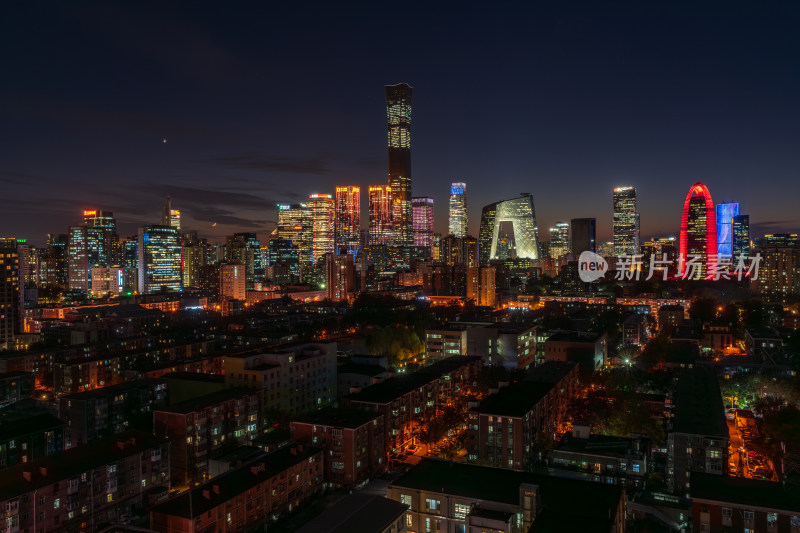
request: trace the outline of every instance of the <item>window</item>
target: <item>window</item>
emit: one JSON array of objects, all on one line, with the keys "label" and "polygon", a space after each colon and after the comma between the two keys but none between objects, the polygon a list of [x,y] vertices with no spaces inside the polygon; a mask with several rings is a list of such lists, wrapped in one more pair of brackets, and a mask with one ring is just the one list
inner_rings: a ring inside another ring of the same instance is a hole
[{"label": "window", "polygon": [[745,510],[743,513],[744,519],[747,520],[753,520],[754,516],[754,512],[751,510]]},{"label": "window", "polygon": [[440,501],[438,500],[432,499],[430,498],[426,498],[426,508],[430,510],[438,510],[440,506]]},{"label": "window", "polygon": [[636,463],[635,462],[632,466],[633,468],[633,472],[635,473],[639,473],[640,471],[640,465]]},{"label": "window", "polygon": [[768,512],[766,516],[767,520],[768,526],[774,526],[777,522],[778,518],[778,514],[775,512]]},{"label": "window", "polygon": [[454,509],[454,518],[461,520],[465,519],[470,510],[470,506],[468,505],[460,504],[456,503]]},{"label": "window", "polygon": [[413,517],[412,513],[406,513],[406,524],[407,528],[412,528],[413,526]]},{"label": "window", "polygon": [[55,498],[53,504],[54,509],[59,509],[60,507],[60,498]]},{"label": "window", "polygon": [[731,508],[723,507],[721,510],[722,516],[728,518],[730,518],[732,515],[732,510]]},{"label": "window", "polygon": [[405,494],[401,494],[400,498],[400,502],[403,504],[408,505],[410,509],[413,509],[412,502],[412,496],[410,495]]}]

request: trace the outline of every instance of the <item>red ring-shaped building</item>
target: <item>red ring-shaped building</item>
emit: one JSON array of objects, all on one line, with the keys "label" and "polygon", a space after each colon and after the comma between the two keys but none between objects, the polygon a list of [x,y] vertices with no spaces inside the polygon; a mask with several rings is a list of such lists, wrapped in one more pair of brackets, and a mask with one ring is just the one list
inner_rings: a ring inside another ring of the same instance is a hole
[{"label": "red ring-shaped building", "polygon": [[[713,278],[716,272],[717,256],[716,214],[715,207],[708,188],[702,183],[698,182],[692,185],[685,199],[682,214],[679,240],[680,254],[680,270],[679,275],[684,275],[689,254],[702,254],[706,266],[705,271],[705,278]],[[705,214],[705,230],[702,235],[696,223],[691,225],[692,205],[694,199],[696,208],[694,215],[697,216],[698,210]],[[702,207],[699,201],[703,202]]]}]

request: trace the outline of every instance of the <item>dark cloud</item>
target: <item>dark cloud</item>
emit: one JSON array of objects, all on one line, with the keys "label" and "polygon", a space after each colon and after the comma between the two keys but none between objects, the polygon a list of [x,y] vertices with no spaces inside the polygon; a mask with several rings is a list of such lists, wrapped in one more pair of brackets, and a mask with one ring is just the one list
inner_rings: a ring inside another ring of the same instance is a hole
[{"label": "dark cloud", "polygon": [[162,183],[148,183],[136,188],[140,191],[152,193],[161,196],[171,195],[176,206],[183,205],[189,205],[206,207],[210,205],[218,205],[233,206],[246,209],[271,209],[277,202],[273,200],[264,198],[255,194],[228,191],[224,189],[192,187]]},{"label": "dark cloud", "polygon": [[320,156],[310,157],[298,157],[262,154],[250,152],[238,155],[209,159],[205,162],[245,169],[290,173],[311,174],[326,174],[331,172],[328,159]]},{"label": "dark cloud", "polygon": [[751,221],[750,230],[751,237],[755,235],[761,235],[767,233],[775,233],[795,231],[800,221],[796,220],[768,220],[766,221],[758,221],[756,224]]}]

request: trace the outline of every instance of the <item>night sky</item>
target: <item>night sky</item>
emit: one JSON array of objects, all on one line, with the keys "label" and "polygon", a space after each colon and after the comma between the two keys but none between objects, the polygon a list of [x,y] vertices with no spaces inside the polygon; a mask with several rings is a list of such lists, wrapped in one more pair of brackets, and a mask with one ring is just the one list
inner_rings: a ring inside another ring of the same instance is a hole
[{"label": "night sky", "polygon": [[313,192],[332,192],[336,184],[384,184],[387,178],[384,84],[406,82],[414,87],[412,130],[413,194],[435,198],[437,231],[446,231],[448,183],[467,182],[471,234],[477,235],[481,206],[525,192],[534,194],[541,239],[554,221],[597,216],[599,238],[608,239],[611,231],[611,188],[617,185],[637,186],[643,237],[677,233],[683,199],[692,182],[705,181],[715,201],[741,201],[743,213],[750,213],[753,233],[799,230],[800,110],[800,2],[592,2],[495,2],[423,3],[255,2],[225,9],[192,3],[185,10],[147,3],[1,2],[0,12],[0,236],[26,237],[41,245],[46,234],[79,222],[84,207],[114,211],[122,235],[133,234],[139,225],[158,222],[166,193],[183,213],[183,226],[215,239],[237,231],[271,231],[277,201],[298,201]]}]

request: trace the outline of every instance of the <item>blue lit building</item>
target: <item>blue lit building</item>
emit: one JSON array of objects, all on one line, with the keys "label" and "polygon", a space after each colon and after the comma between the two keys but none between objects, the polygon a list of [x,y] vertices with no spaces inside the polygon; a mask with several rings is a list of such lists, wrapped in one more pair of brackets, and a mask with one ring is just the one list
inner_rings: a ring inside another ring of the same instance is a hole
[{"label": "blue lit building", "polygon": [[732,223],[734,218],[739,215],[739,203],[724,203],[716,205],[717,239],[717,255],[719,259],[731,259],[733,255],[733,244],[734,240]]},{"label": "blue lit building", "polygon": [[182,253],[180,236],[177,229],[173,226],[151,225],[139,229],[138,238],[138,270],[139,282],[138,286],[140,294],[148,294],[157,293],[163,290],[174,292],[182,291]]}]

